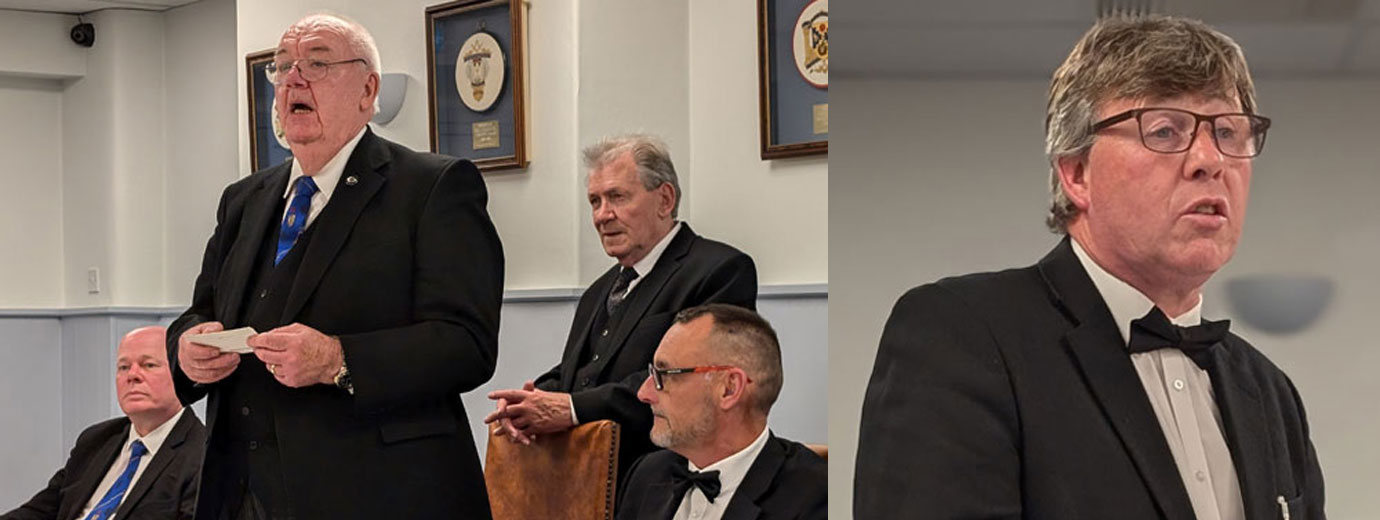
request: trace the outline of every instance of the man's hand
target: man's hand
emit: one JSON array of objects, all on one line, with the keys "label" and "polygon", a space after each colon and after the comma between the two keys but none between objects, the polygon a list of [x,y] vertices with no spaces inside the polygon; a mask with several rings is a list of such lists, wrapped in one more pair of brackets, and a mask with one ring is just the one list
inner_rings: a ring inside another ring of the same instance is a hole
[{"label": "man's hand", "polygon": [[334,384],[334,379],[343,363],[343,352],[339,340],[298,322],[249,337],[246,344],[254,348],[254,355],[265,363],[266,367],[280,383],[293,388],[305,387],[314,384]]},{"label": "man's hand", "polygon": [[567,430],[575,425],[571,414],[571,394],[545,391],[534,388],[533,381],[528,380],[522,389],[494,391],[488,394],[489,398],[498,401],[498,409],[484,418],[486,424],[500,422],[500,430],[506,429],[515,441],[530,445],[530,440],[537,434],[551,433]]},{"label": "man's hand", "polygon": [[193,343],[188,340],[189,335],[223,331],[225,327],[219,322],[203,322],[188,329],[178,338],[178,367],[195,383],[209,384],[219,381],[234,372],[240,361],[240,354],[223,352],[215,347]]}]

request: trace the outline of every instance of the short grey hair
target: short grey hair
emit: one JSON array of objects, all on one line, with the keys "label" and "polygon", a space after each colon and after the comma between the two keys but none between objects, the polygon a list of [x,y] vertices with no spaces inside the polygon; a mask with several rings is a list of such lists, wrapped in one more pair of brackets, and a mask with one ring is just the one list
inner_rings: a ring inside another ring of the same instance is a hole
[{"label": "short grey hair", "polygon": [[1061,159],[1085,155],[1095,140],[1091,130],[1098,107],[1107,101],[1151,96],[1170,97],[1188,94],[1201,94],[1239,100],[1242,112],[1257,113],[1255,91],[1242,48],[1228,36],[1197,20],[1159,15],[1117,16],[1102,18],[1077,42],[1068,57],[1054,73],[1050,86],[1046,117],[1046,154],[1050,164],[1051,206],[1045,222],[1052,232],[1064,234],[1078,211],[1063,189],[1059,178],[1058,163]]},{"label": "short grey hair", "polygon": [[675,323],[684,324],[706,315],[711,316],[713,321],[710,337],[713,342],[711,358],[744,370],[758,388],[749,404],[756,411],[766,416],[778,398],[784,381],[780,348],[777,334],[768,322],[754,311],[742,307],[720,303],[713,303],[681,310],[674,318]]},{"label": "short grey hair", "polygon": [[584,164],[588,172],[592,172],[607,166],[626,155],[630,155],[638,171],[639,177],[645,189],[651,191],[665,184],[670,184],[674,193],[672,219],[678,217],[678,210],[682,196],[677,174],[666,145],[662,140],[654,136],[645,134],[629,134],[620,136],[605,138],[583,150]]}]

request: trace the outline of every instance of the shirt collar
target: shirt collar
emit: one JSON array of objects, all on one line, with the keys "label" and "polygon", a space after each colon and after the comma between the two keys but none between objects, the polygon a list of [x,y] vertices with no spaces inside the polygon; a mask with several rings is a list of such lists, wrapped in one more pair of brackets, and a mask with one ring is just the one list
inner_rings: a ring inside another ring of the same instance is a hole
[{"label": "shirt collar", "polygon": [[681,221],[677,221],[671,230],[649,251],[647,255],[633,265],[633,268],[637,273],[640,278],[644,277],[651,271],[670,242],[678,233],[682,227]]},{"label": "shirt collar", "polygon": [[[349,141],[312,177],[318,188],[318,193],[324,196],[323,200],[328,201],[346,166],[351,155],[367,129],[367,124]],[[297,179],[305,174],[299,161],[293,160],[291,168],[291,174],[282,197],[286,198],[290,196],[295,185]]]},{"label": "shirt collar", "polygon": [[132,423],[130,427],[128,439],[125,444],[125,450],[132,444],[134,440],[141,440],[147,449],[150,455],[156,453],[170,433],[171,429],[175,426],[182,416],[185,411],[185,407],[180,409],[176,414],[154,429],[144,436],[140,437]]},{"label": "shirt collar", "polygon": [[[1144,317],[1154,306],[1154,303],[1140,291],[1106,271],[1090,257],[1077,240],[1071,240],[1074,252],[1092,280],[1094,285],[1109,308],[1124,342],[1129,343],[1131,321]],[[1170,318],[1170,321],[1179,326],[1193,326],[1201,324],[1202,297],[1200,293],[1199,300],[1195,306],[1180,316]]]},{"label": "shirt collar", "polygon": [[740,484],[764,447],[769,435],[769,429],[764,425],[763,430],[752,443],[743,449],[701,469],[687,459],[688,468],[692,471],[719,471],[720,497],[733,490]]}]

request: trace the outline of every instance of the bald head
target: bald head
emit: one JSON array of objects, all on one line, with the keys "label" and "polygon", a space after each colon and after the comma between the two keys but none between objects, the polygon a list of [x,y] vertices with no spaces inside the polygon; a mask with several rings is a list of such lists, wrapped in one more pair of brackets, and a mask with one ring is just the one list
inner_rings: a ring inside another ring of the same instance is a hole
[{"label": "bald head", "polygon": [[130,419],[139,434],[143,435],[165,422],[181,410],[182,406],[175,392],[167,358],[166,343],[166,328],[159,326],[150,326],[136,329],[126,334],[118,345],[116,365],[116,389],[120,407]]}]

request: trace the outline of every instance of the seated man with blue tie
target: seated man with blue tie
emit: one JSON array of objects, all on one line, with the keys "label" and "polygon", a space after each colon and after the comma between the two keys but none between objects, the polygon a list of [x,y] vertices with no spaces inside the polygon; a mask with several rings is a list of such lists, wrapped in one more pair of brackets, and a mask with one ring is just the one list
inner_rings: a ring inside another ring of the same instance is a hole
[{"label": "seated man with blue tie", "polygon": [[205,429],[195,413],[182,406],[175,393],[166,355],[164,327],[143,327],[130,332],[119,343],[116,364],[116,386],[119,405],[126,415],[93,425],[80,434],[65,466],[57,471],[46,487],[26,503],[0,517],[4,520],[121,520],[154,519],[161,520],[191,518],[196,501],[199,471],[205,443]]},{"label": "seated man with blue tie", "polygon": [[655,354],[637,398],[649,405],[654,419],[650,440],[666,450],[652,452],[633,463],[620,495],[619,520],[677,520],[820,519],[827,518],[827,462],[801,444],[777,437],[766,427],[770,410],[780,393],[783,377],[779,341],[770,324],[751,310],[724,304],[713,304],[687,309],[677,314]]}]

